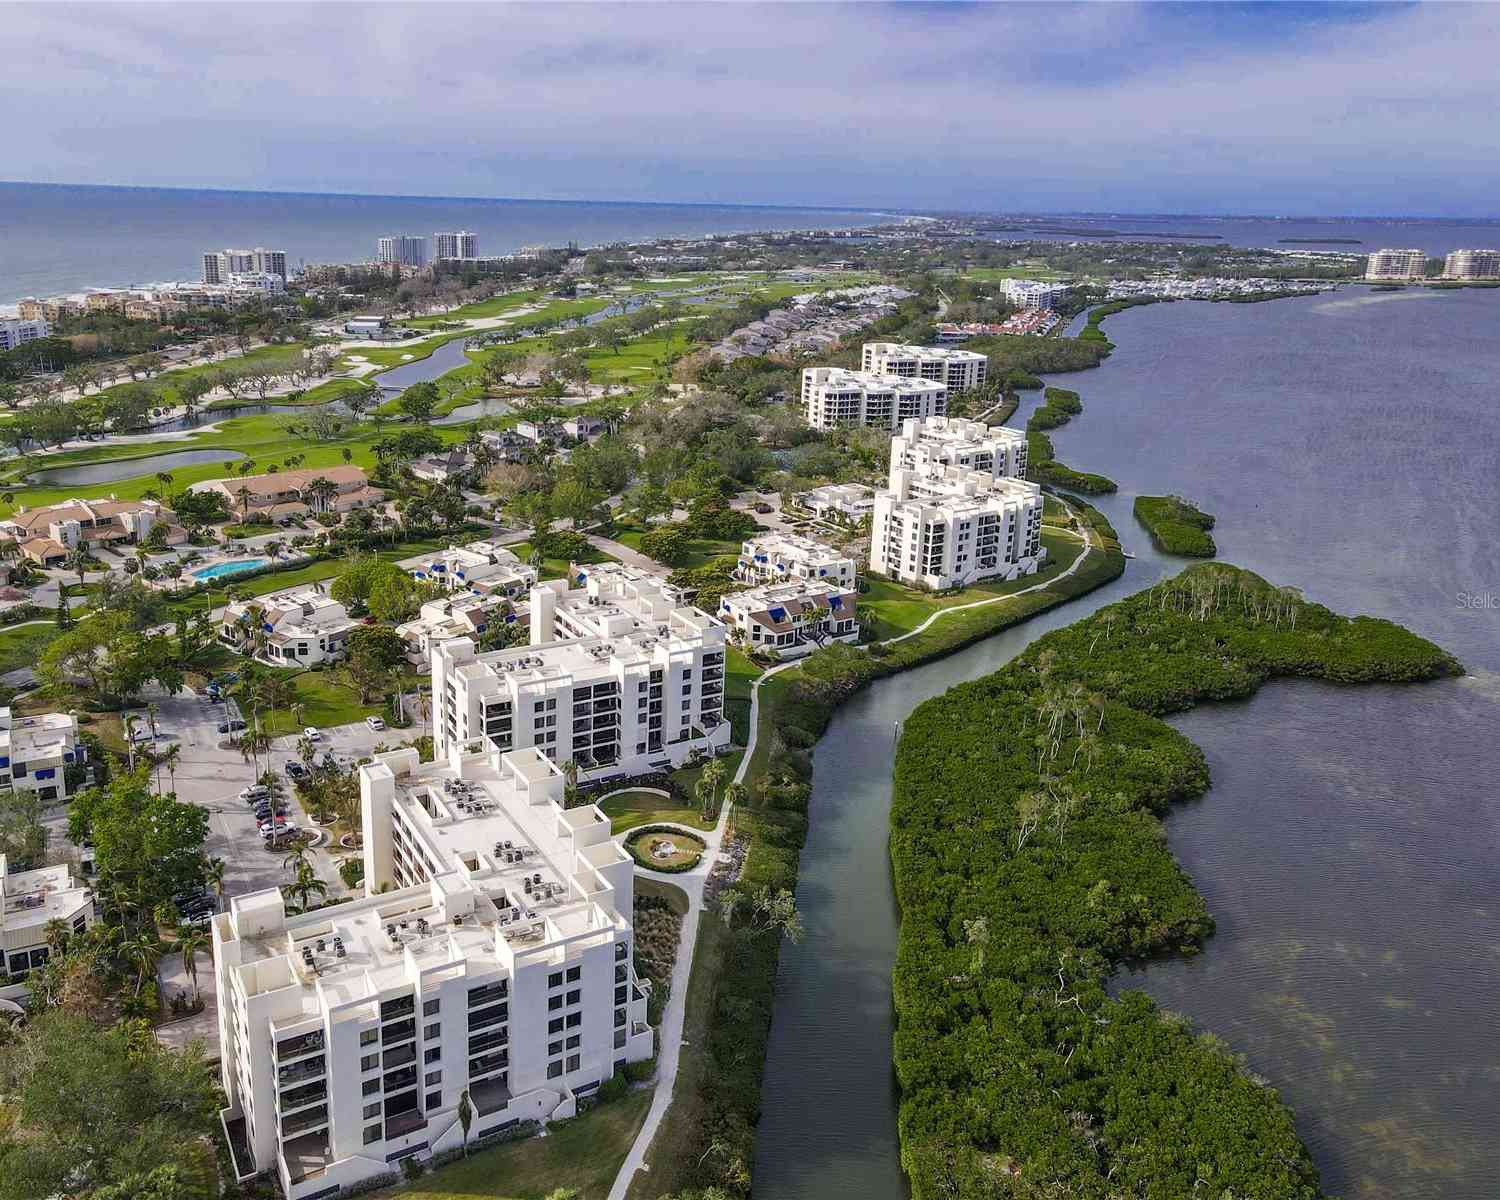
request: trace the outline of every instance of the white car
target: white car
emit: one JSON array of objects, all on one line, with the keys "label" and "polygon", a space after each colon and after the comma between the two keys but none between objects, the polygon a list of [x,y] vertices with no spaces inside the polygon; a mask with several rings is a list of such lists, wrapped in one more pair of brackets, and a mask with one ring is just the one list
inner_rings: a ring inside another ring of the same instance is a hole
[{"label": "white car", "polygon": [[322,736],[321,731],[314,727],[307,727],[303,730],[303,734],[310,742],[317,743],[321,742]]},{"label": "white car", "polygon": [[375,731],[384,731],[386,727],[385,723],[381,717],[372,715],[366,718],[365,722],[370,730]]}]

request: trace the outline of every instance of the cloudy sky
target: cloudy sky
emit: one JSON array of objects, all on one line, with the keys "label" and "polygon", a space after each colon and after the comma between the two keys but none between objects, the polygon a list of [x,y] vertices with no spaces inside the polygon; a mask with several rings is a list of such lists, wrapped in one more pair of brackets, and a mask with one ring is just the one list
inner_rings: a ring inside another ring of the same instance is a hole
[{"label": "cloudy sky", "polygon": [[1500,5],[1092,4],[963,5],[499,4],[44,4],[0,9],[0,98],[8,115],[0,177],[15,180],[398,194],[1067,211],[1495,215],[1500,185],[1495,74],[1500,55]]}]

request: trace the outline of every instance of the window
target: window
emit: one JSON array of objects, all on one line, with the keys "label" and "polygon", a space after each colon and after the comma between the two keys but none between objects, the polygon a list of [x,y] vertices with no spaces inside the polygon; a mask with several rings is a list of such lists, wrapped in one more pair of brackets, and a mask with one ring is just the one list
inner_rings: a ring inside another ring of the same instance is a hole
[{"label": "window", "polygon": [[581,993],[580,989],[573,989],[568,992],[566,996],[566,1002],[569,1006],[580,1002]]},{"label": "window", "polygon": [[568,1057],[566,1063],[566,1069],[570,1072],[578,1070],[580,1062],[580,1056],[575,1054]]},{"label": "window", "polygon": [[561,1054],[564,1047],[561,1041],[549,1042],[548,1049],[548,1055],[553,1056]]},{"label": "window", "polygon": [[564,1028],[564,1022],[563,1018],[559,1017],[549,1021],[548,1031],[549,1035],[562,1032]]},{"label": "window", "polygon": [[432,1087],[441,1084],[442,1080],[442,1071],[438,1070],[426,1073],[424,1080],[425,1086]]},{"label": "window", "polygon": [[372,1044],[378,1040],[378,1029],[372,1028],[366,1030],[362,1030],[360,1034],[360,1045],[363,1046]]},{"label": "window", "polygon": [[566,1028],[571,1029],[581,1027],[581,1013],[574,1013],[566,1016]]},{"label": "window", "polygon": [[423,1036],[425,1040],[435,1040],[440,1038],[441,1031],[441,1027],[440,1023],[433,1023],[424,1027]]},{"label": "window", "polygon": [[364,1055],[361,1060],[361,1070],[366,1072],[378,1068],[380,1061],[380,1054]]},{"label": "window", "polygon": [[442,1093],[440,1091],[427,1094],[425,1105],[426,1111],[431,1112],[441,1108],[442,1106]]},{"label": "window", "polygon": [[440,1000],[435,998],[424,1002],[423,1009],[424,1016],[430,1016],[439,1012],[440,1006]]},{"label": "window", "polygon": [[563,1007],[563,996],[560,994],[549,997],[548,1004],[549,1011],[555,1011]]},{"label": "window", "polygon": [[363,1140],[364,1144],[368,1145],[382,1140],[382,1126],[378,1123],[364,1127]]},{"label": "window", "polygon": [[563,1073],[563,1065],[561,1060],[557,1060],[549,1063],[547,1071],[547,1077],[551,1079],[560,1077]]},{"label": "window", "polygon": [[548,980],[548,987],[553,988],[561,986],[564,981],[564,974],[561,972],[554,972],[549,975]]},{"label": "window", "polygon": [[373,1078],[365,1081],[362,1086],[362,1094],[366,1096],[377,1094],[380,1090],[382,1081],[378,1078]]},{"label": "window", "polygon": [[381,1115],[382,1104],[378,1101],[364,1106],[363,1117],[367,1120],[377,1118]]},{"label": "window", "polygon": [[581,1043],[581,1035],[573,1035],[568,1038],[566,1044],[566,1049],[578,1049]]},{"label": "window", "polygon": [[568,969],[566,973],[567,982],[578,982],[581,978],[581,967],[575,966]]},{"label": "window", "polygon": [[431,1063],[439,1061],[441,1057],[441,1047],[432,1047],[425,1050],[424,1059],[424,1063]]}]

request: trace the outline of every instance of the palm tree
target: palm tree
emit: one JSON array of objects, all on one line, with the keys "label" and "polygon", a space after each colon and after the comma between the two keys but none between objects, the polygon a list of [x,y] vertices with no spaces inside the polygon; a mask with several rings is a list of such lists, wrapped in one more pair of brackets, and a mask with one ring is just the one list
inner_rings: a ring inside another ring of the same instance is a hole
[{"label": "palm tree", "polygon": [[296,747],[297,756],[310,771],[316,756],[316,748],[309,738],[304,736],[299,738]]},{"label": "palm tree", "polygon": [[204,879],[217,898],[222,901],[224,885],[225,861],[216,857],[208,860],[204,870]]},{"label": "palm tree", "polygon": [[704,809],[704,816],[707,820],[717,806],[717,799],[718,787],[723,781],[727,773],[727,769],[722,761],[715,758],[704,765],[700,778],[700,783],[707,785],[709,802],[709,806]]},{"label": "palm tree", "polygon": [[156,472],[155,478],[162,484],[162,494],[166,495],[170,486],[174,481],[174,477],[170,472],[164,471]]},{"label": "palm tree", "polygon": [[89,564],[89,554],[85,545],[80,543],[72,547],[67,557],[66,564],[68,568],[78,573],[80,589],[84,585]]},{"label": "palm tree", "polygon": [[311,896],[316,896],[320,899],[326,898],[329,889],[327,884],[318,878],[310,864],[305,859],[296,863],[294,883],[284,886],[288,895],[297,898],[299,910],[306,912]]},{"label": "palm tree", "polygon": [[462,1128],[463,1138],[463,1154],[467,1159],[467,1142],[471,1125],[473,1120],[474,1112],[470,1097],[469,1091],[466,1087],[461,1094],[458,1106],[458,1117]]},{"label": "palm tree", "polygon": [[173,742],[159,756],[160,764],[168,769],[171,789],[175,795],[175,767],[180,759],[181,749],[180,744]]},{"label": "palm tree", "polygon": [[347,465],[352,463],[353,453],[351,449],[346,446],[341,450],[341,455],[345,464]]},{"label": "palm tree", "polygon": [[724,798],[725,804],[732,809],[739,807],[746,803],[749,797],[749,790],[743,783],[731,782],[725,787]]},{"label": "palm tree", "polygon": [[247,485],[242,484],[236,491],[235,495],[241,506],[241,516],[242,522],[248,520],[248,510],[251,497],[253,494]]},{"label": "palm tree", "polygon": [[198,953],[211,950],[211,941],[206,931],[189,926],[179,926],[176,933],[176,949],[180,952],[184,970],[192,981],[195,1003],[199,998],[199,991],[197,965],[196,961]]},{"label": "palm tree", "polygon": [[576,760],[568,759],[561,768],[564,779],[564,805],[566,809],[570,809],[578,805],[578,786],[579,768]]},{"label": "palm tree", "polygon": [[122,957],[131,965],[136,968],[137,974],[135,996],[139,997],[144,984],[149,977],[154,977],[158,965],[165,952],[163,944],[158,934],[153,930],[143,930],[133,939],[125,943],[121,949]]}]

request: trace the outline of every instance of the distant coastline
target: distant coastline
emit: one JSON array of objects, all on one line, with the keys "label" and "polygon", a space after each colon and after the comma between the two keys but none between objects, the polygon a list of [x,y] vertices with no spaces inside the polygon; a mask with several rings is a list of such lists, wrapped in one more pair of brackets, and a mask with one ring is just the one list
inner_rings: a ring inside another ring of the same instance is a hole
[{"label": "distant coastline", "polygon": [[1358,245],[1363,244],[1363,239],[1332,237],[1323,238],[1305,237],[1278,238],[1278,243],[1287,244],[1349,245]]}]

